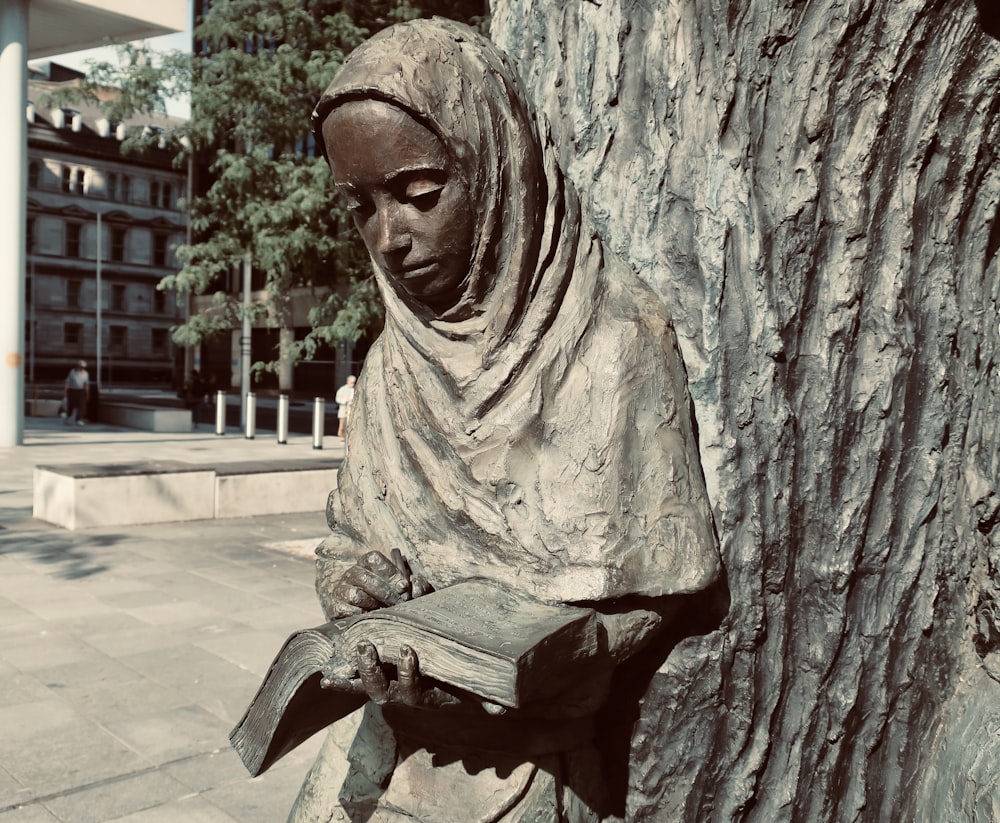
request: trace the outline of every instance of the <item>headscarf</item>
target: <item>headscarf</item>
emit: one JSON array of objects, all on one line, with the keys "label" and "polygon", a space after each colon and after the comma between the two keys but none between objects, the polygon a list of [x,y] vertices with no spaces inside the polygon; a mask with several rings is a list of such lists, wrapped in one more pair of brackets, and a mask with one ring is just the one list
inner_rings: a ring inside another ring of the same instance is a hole
[{"label": "headscarf", "polygon": [[336,106],[351,100],[376,99],[395,105],[432,130],[463,171],[478,218],[469,272],[448,308],[435,314],[401,290],[375,265],[375,273],[386,307],[385,331],[370,351],[358,385],[348,438],[349,454],[327,508],[332,534],[321,547],[318,586],[322,600],[328,559],[365,550],[400,548],[436,587],[478,575],[516,586],[544,600],[576,601],[693,591],[708,585],[718,573],[718,551],[693,431],[685,377],[672,328],[657,298],[618,260],[606,260],[599,239],[581,212],[575,191],[561,175],[547,129],[536,120],[512,63],[492,43],[461,24],[438,18],[399,24],[383,31],[351,53],[315,109],[312,126],[322,144],[322,122]]}]

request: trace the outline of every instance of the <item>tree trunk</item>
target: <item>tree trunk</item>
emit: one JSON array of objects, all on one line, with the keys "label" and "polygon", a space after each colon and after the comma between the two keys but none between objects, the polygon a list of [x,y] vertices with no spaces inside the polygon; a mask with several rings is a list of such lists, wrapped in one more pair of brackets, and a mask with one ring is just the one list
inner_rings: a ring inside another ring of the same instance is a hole
[{"label": "tree trunk", "polygon": [[493,38],[517,60],[532,97],[549,118],[565,166],[595,215],[608,247],[623,255],[664,300],[673,316],[684,354],[731,598],[729,613],[718,630],[682,641],[652,679],[633,735],[627,819],[637,821],[945,821],[1000,820],[1000,495],[997,490],[1000,434],[1000,163],[1000,44],[982,31],[974,0],[494,0]]}]

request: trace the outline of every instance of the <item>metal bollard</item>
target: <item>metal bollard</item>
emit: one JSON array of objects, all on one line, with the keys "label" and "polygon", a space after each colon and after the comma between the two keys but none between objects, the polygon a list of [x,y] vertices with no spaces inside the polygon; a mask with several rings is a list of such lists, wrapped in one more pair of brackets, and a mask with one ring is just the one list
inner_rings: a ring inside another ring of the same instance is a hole
[{"label": "metal bollard", "polygon": [[312,433],[313,437],[312,446],[313,449],[323,449],[325,409],[325,399],[317,396],[314,400],[313,422]]},{"label": "metal bollard", "polygon": [[223,390],[218,390],[216,396],[216,418],[215,431],[216,435],[224,435],[226,428],[226,394]]},{"label": "metal bollard", "polygon": [[278,400],[277,427],[277,444],[287,444],[288,434],[288,425],[289,399],[287,395],[281,394]]},{"label": "metal bollard", "polygon": [[245,439],[254,439],[256,426],[256,395],[252,392],[247,392],[245,434]]}]

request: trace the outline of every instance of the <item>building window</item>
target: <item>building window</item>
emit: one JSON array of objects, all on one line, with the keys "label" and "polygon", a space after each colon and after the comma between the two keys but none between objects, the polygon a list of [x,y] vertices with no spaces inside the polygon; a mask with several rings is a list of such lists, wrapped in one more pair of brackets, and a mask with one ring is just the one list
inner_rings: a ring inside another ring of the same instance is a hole
[{"label": "building window", "polygon": [[40,164],[36,161],[32,161],[29,163],[28,176],[28,188],[35,189],[39,187],[40,173]]},{"label": "building window", "polygon": [[161,194],[161,208],[168,209],[172,208],[172,186],[168,182],[162,185]]},{"label": "building window", "polygon": [[64,339],[64,345],[68,347],[80,345],[82,338],[82,324],[78,323],[65,323],[63,327]]},{"label": "building window", "polygon": [[26,249],[29,254],[34,252],[35,240],[35,218],[28,218],[26,224]]},{"label": "building window", "polygon": [[110,328],[110,353],[119,356],[125,356],[127,353],[127,326],[113,325]]},{"label": "building window", "polygon": [[110,260],[117,262],[121,262],[125,260],[126,235],[126,229],[122,228],[112,228],[110,233],[111,237],[111,241]]},{"label": "building window", "polygon": [[84,181],[85,173],[83,169],[74,169],[64,166],[62,169],[62,191],[65,193],[75,193],[82,194],[84,190]]},{"label": "building window", "polygon": [[155,313],[162,314],[166,312],[166,296],[164,292],[158,289],[154,289],[153,294],[153,304]]},{"label": "building window", "polygon": [[65,242],[64,255],[67,257],[76,258],[80,257],[81,249],[81,224],[75,223],[67,223],[65,226]]},{"label": "building window", "polygon": [[120,181],[121,185],[120,191],[121,195],[121,200],[124,202],[130,202],[131,196],[131,182],[130,177],[123,174]]},{"label": "building window", "polygon": [[119,196],[118,174],[110,173],[107,178],[107,195],[109,200],[117,200]]},{"label": "building window", "polygon": [[168,331],[165,329],[151,329],[151,344],[153,353],[157,355],[162,355],[166,353],[167,349]]},{"label": "building window", "polygon": [[163,234],[153,234],[153,265],[158,266],[166,266],[167,235]]},{"label": "building window", "polygon": [[81,303],[80,297],[81,289],[81,282],[77,280],[68,280],[66,283],[66,304],[67,308],[81,308]]},{"label": "building window", "polygon": [[157,206],[159,205],[160,190],[159,183],[153,180],[150,185],[150,190],[149,199],[150,205]]},{"label": "building window", "polygon": [[126,290],[124,285],[112,284],[111,305],[112,310],[117,311],[126,311]]}]

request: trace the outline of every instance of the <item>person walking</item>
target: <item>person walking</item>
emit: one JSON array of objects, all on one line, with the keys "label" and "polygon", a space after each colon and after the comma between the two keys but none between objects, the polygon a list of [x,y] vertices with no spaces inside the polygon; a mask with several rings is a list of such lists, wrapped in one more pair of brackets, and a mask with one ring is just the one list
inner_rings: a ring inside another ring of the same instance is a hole
[{"label": "person walking", "polygon": [[198,370],[194,368],[186,382],[182,393],[185,405],[192,413],[193,430],[197,430],[200,424],[201,410],[205,401],[206,391],[206,384]]},{"label": "person walking", "polygon": [[84,426],[83,419],[89,394],[90,381],[86,362],[80,359],[67,376],[64,386],[64,399],[66,410],[66,416],[63,423],[69,425],[74,418],[78,426]]},{"label": "person walking", "polygon": [[335,401],[338,405],[338,437],[344,438],[350,415],[350,410],[354,399],[356,378],[353,374],[347,377],[346,383],[337,390],[335,397]]}]

